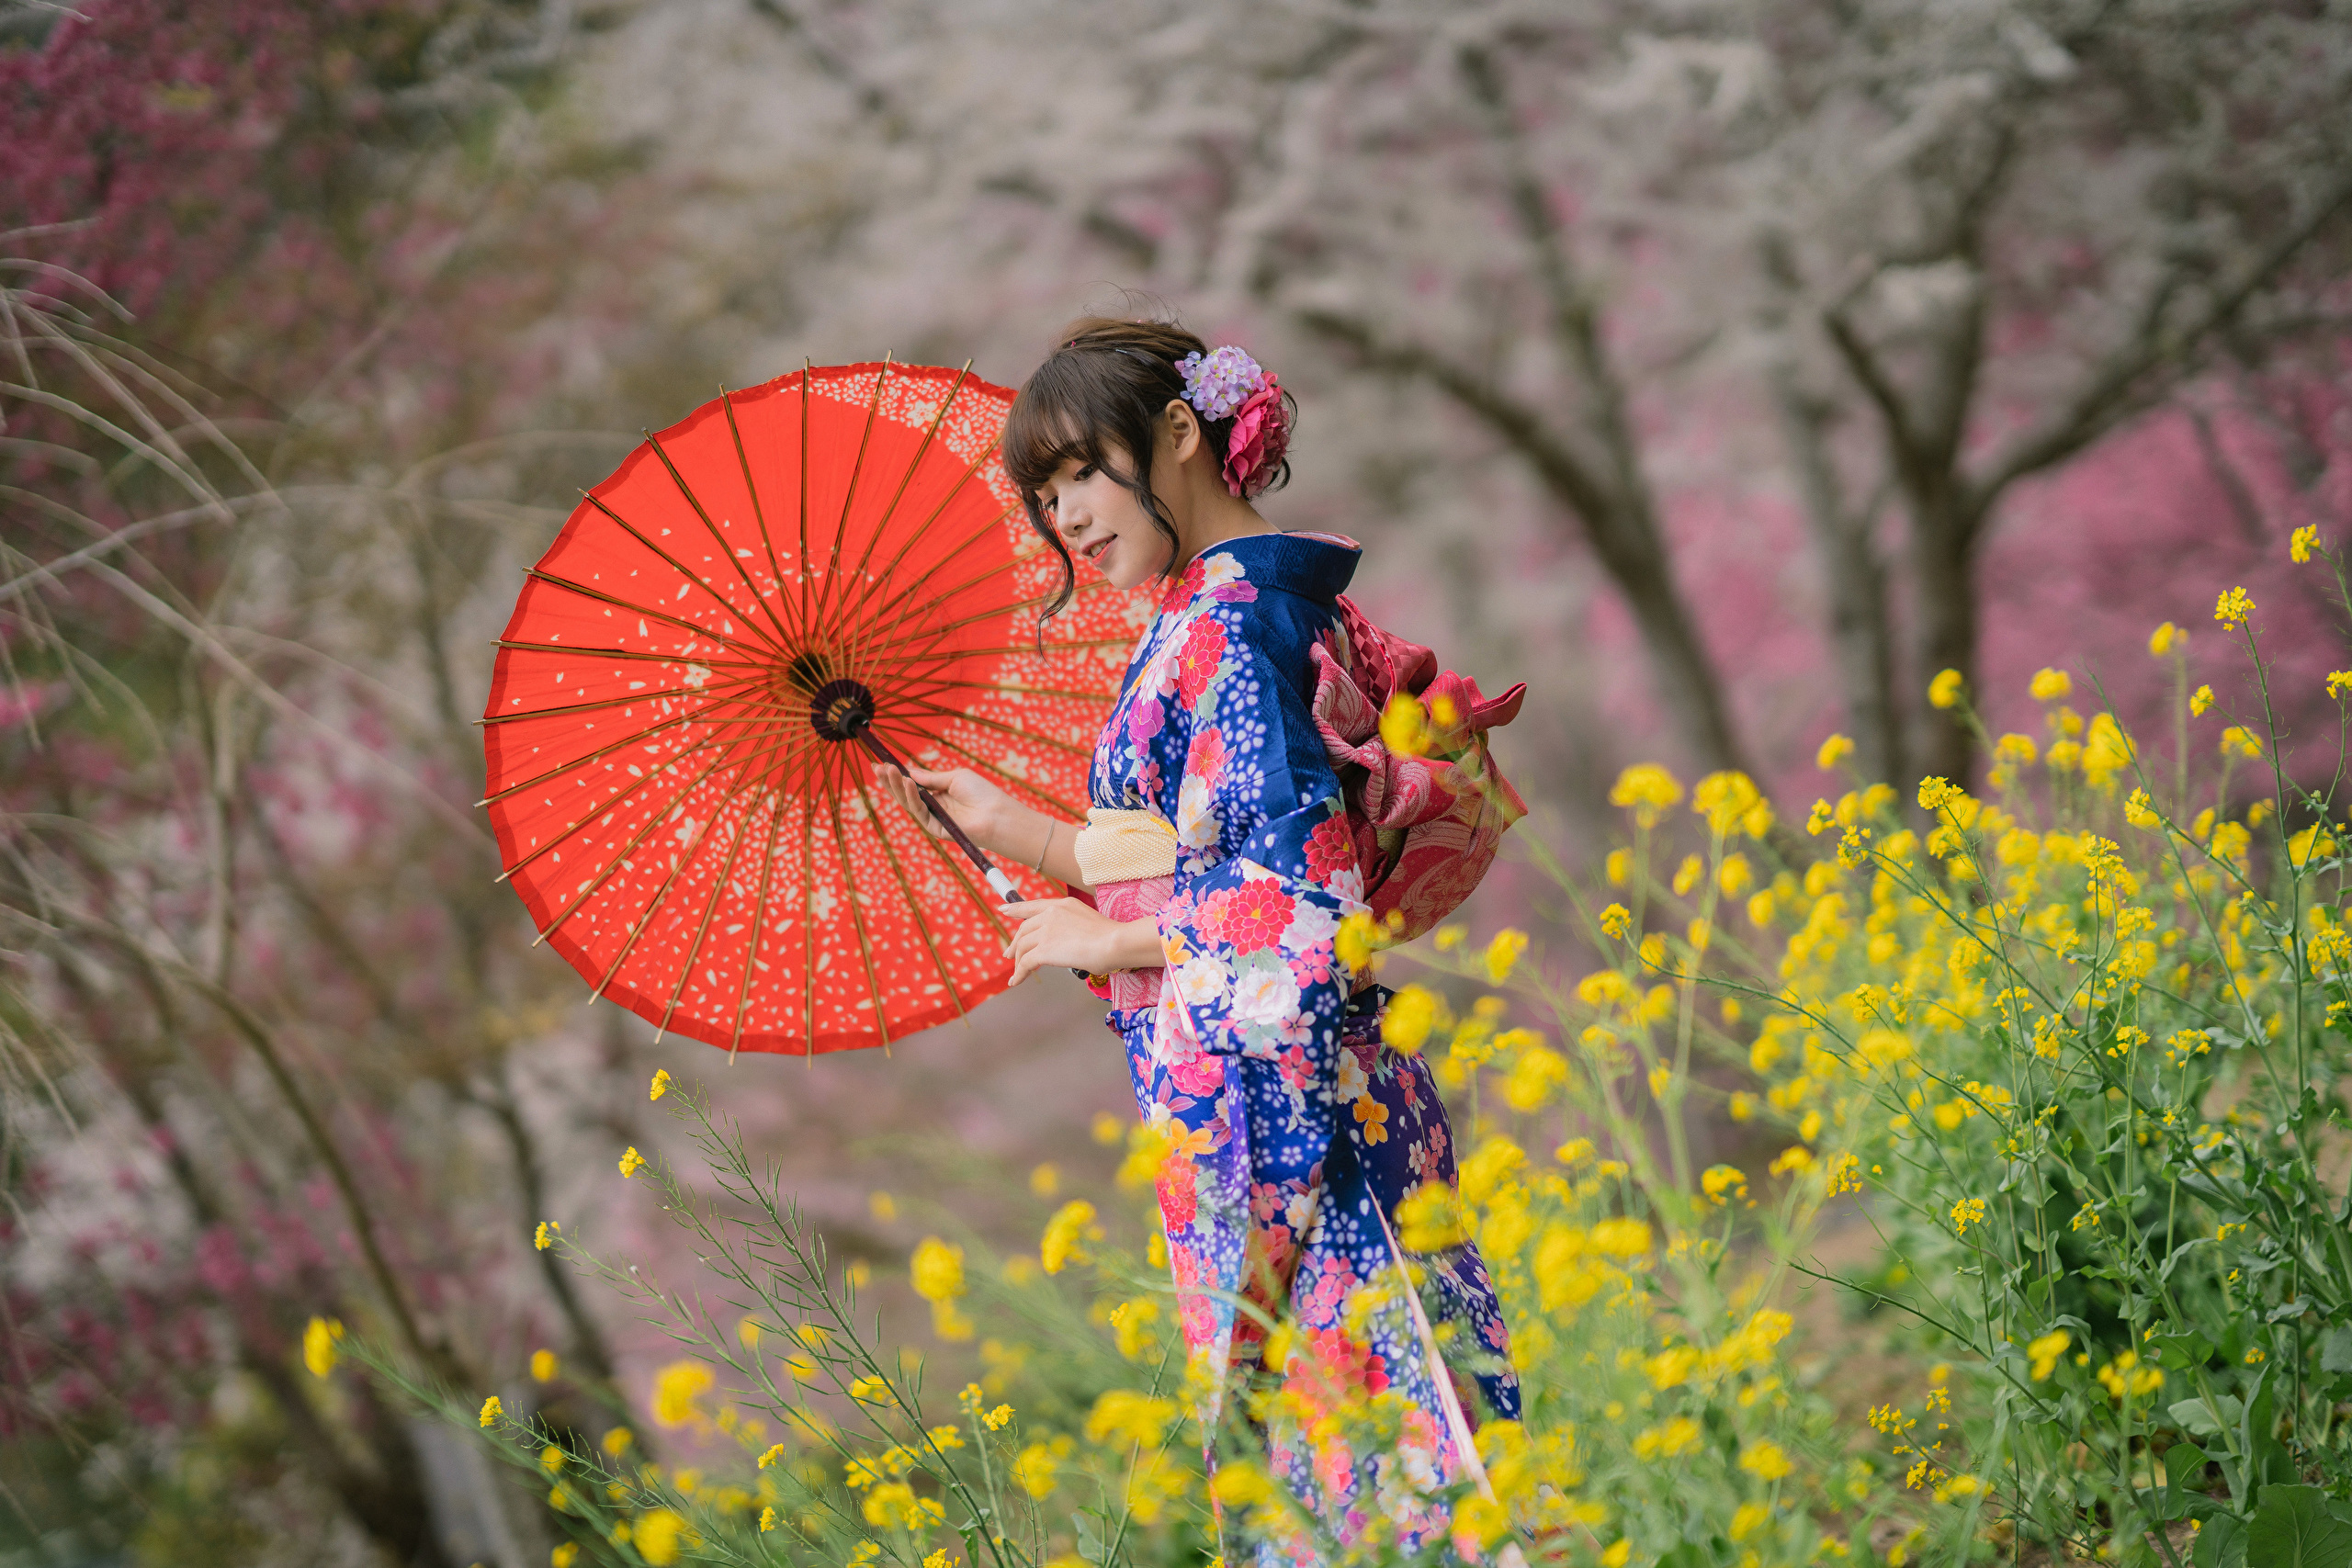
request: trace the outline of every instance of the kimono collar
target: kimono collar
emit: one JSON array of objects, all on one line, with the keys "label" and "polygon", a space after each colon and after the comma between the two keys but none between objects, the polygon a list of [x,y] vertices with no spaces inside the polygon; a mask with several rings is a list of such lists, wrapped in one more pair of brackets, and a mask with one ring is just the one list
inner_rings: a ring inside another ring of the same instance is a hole
[{"label": "kimono collar", "polygon": [[1362,546],[1341,536],[1306,533],[1272,533],[1237,537],[1214,546],[1192,564],[1174,585],[1186,599],[1201,585],[1204,563],[1220,555],[1230,557],[1242,570],[1243,580],[1261,589],[1278,589],[1316,603],[1329,604],[1348,587],[1361,557]]}]

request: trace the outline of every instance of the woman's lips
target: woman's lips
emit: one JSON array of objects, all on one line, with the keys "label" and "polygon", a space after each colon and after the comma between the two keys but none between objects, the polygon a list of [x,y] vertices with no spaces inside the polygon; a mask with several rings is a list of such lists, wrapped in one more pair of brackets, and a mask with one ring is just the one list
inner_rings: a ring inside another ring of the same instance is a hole
[{"label": "woman's lips", "polygon": [[1114,540],[1107,537],[1086,547],[1081,553],[1090,565],[1100,566],[1101,558]]}]

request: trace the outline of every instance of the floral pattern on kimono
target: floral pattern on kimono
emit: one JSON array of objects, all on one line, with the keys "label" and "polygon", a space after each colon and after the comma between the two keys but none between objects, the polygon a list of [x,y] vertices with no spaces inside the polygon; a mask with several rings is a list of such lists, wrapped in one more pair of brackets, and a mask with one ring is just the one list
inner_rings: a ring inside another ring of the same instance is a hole
[{"label": "floral pattern on kimono", "polygon": [[[1309,713],[1315,641],[1329,640],[1356,549],[1316,536],[1264,535],[1227,541],[1189,565],[1146,630],[1093,758],[1090,795],[1097,807],[1153,810],[1174,827],[1178,864],[1156,915],[1168,962],[1154,1002],[1114,1010],[1109,1021],[1125,1042],[1139,1111],[1171,1137],[1158,1191],[1195,1388],[1212,1428],[1234,1374],[1257,1364],[1263,1329],[1236,1297],[1272,1318],[1287,1311],[1303,1333],[1281,1375],[1306,1403],[1393,1389],[1408,1404],[1405,1443],[1393,1454],[1360,1454],[1278,1427],[1266,1432],[1271,1462],[1343,1540],[1354,1540],[1375,1514],[1407,1540],[1442,1530],[1445,1509],[1426,1500],[1461,1464],[1433,1381],[1439,1375],[1402,1312],[1377,1314],[1357,1342],[1341,1321],[1349,1294],[1395,1267],[1382,1217],[1422,1182],[1454,1180],[1452,1134],[1427,1062],[1385,1048],[1377,1023],[1385,995],[1336,955],[1339,921],[1362,906],[1363,879],[1338,781]],[[1515,1418],[1520,1396],[1497,1296],[1475,1247],[1425,1260],[1438,1314],[1457,1321],[1457,1342],[1485,1352],[1470,1371],[1491,1410]]]}]

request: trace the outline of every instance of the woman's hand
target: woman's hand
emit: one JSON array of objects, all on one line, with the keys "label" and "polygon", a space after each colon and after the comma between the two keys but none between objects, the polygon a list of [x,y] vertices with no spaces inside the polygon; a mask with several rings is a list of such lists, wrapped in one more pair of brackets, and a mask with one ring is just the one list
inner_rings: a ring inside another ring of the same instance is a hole
[{"label": "woman's hand", "polygon": [[873,769],[876,783],[934,840],[947,837],[917,792],[917,785],[928,790],[944,809],[984,852],[1034,864],[1046,834],[1047,818],[1019,803],[978,773],[966,769],[937,771],[911,766],[906,771],[877,762]]},{"label": "woman's hand", "polygon": [[1023,901],[1002,906],[1002,912],[1021,922],[1012,942],[1013,971],[1012,984],[1019,985],[1042,967],[1064,966],[1093,974],[1162,966],[1164,954],[1155,919],[1148,918],[1127,922],[1114,921],[1079,899]]}]

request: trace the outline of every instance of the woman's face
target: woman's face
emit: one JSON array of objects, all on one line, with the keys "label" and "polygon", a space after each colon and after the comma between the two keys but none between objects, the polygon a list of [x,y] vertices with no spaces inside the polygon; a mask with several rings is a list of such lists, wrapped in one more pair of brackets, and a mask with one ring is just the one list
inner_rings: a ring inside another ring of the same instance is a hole
[{"label": "woman's face", "polygon": [[1100,465],[1072,457],[1038,489],[1036,492],[1046,520],[1073,556],[1091,563],[1120,591],[1136,588],[1162,572],[1170,564],[1175,547],[1153,524],[1136,497]]}]

